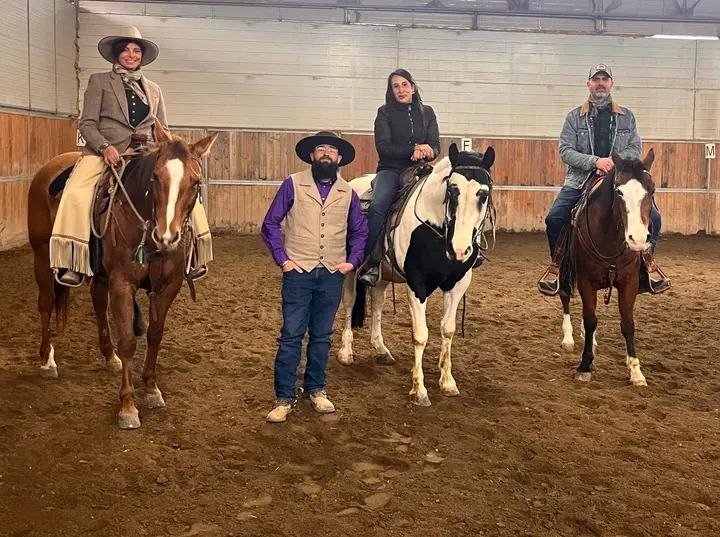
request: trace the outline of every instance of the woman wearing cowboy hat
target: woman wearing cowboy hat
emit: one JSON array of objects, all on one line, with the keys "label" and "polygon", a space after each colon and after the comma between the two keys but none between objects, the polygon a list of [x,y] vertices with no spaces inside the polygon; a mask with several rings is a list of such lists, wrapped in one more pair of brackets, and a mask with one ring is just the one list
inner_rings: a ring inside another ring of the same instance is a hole
[{"label": "woman wearing cowboy hat", "polygon": [[[110,71],[91,75],[85,92],[83,109],[79,122],[79,130],[86,142],[82,155],[68,180],[61,199],[50,242],[50,260],[58,281],[64,285],[75,286],[82,284],[86,276],[92,276],[89,247],[91,210],[94,188],[109,165],[116,165],[120,160],[120,154],[133,147],[141,146],[152,140],[152,129],[156,118],[167,130],[166,112],[162,92],[159,86],[145,77],[140,67],[149,64],[158,57],[159,50],[156,44],[143,38],[135,27],[125,27],[116,35],[103,38],[97,46],[101,56],[113,65]],[[213,258],[207,221],[203,207],[197,202],[193,214],[193,221],[198,239],[196,247],[197,265],[202,269],[195,272],[197,277],[205,272],[204,265]]]},{"label": "woman wearing cowboy hat", "polygon": [[261,234],[276,263],[282,270],[282,308],[283,320],[275,362],[275,405],[267,417],[268,422],[282,423],[297,403],[297,370],[301,360],[303,337],[308,331],[307,360],[302,389],[315,411],[330,414],[336,410],[325,392],[326,372],[334,319],[341,300],[344,274],[353,270],[361,263],[368,231],[358,196],[338,172],[338,167],[349,164],[354,159],[355,151],[352,145],[331,132],[324,131],[301,140],[296,146],[296,155],[311,167],[284,180],[265,217]]}]

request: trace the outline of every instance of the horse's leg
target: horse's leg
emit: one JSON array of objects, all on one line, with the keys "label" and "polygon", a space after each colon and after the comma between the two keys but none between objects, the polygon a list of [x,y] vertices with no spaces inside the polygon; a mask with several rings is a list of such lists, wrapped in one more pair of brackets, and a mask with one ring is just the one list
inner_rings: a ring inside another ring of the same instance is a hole
[{"label": "horse's leg", "polygon": [[57,366],[54,357],[54,348],[51,342],[51,317],[55,301],[54,282],[54,276],[49,264],[49,252],[46,244],[34,254],[34,272],[38,290],[38,309],[41,319],[41,340],[39,352],[41,365],[41,376],[47,378],[58,378]]},{"label": "horse's leg", "polygon": [[594,336],[597,325],[597,318],[595,313],[597,302],[597,292],[593,290],[589,282],[578,277],[577,287],[582,300],[583,308],[583,324],[585,331],[585,335],[584,348],[580,365],[577,368],[577,372],[576,379],[580,381],[589,382],[591,379],[592,362],[594,357]]},{"label": "horse's leg", "polygon": [[451,350],[452,341],[456,328],[457,309],[462,298],[469,286],[472,278],[472,271],[468,271],[463,277],[449,292],[444,293],[444,308],[443,317],[441,323],[442,345],[439,361],[440,377],[439,384],[442,393],[447,396],[456,396],[460,394],[455,381],[452,375]]},{"label": "horse's leg", "polygon": [[376,362],[381,365],[394,365],[396,361],[386,346],[385,346],[381,330],[381,325],[382,311],[385,299],[385,293],[389,282],[380,280],[375,287],[371,288],[371,303],[372,315],[370,331],[371,343],[374,349],[377,353]]},{"label": "horse's leg", "polygon": [[636,356],[634,315],[633,317],[634,306],[637,294],[637,286],[626,286],[618,290],[619,311],[621,316],[621,331],[625,339],[627,352],[626,364],[630,371],[630,382],[636,386],[647,386],[646,379],[641,371],[639,359]]},{"label": "horse's leg", "polygon": [[574,345],[573,330],[570,313],[570,296],[561,292],[560,297],[563,309],[563,324],[562,322],[563,339],[560,347],[566,352],[571,353],[574,351]]},{"label": "horse's leg", "polygon": [[118,424],[121,429],[134,429],[140,427],[140,421],[135,403],[133,381],[132,377],[137,343],[133,328],[133,305],[135,289],[129,282],[111,276],[109,284],[112,310],[118,335],[118,354],[123,364],[121,389],[119,394],[121,406],[118,415]]},{"label": "horse's leg", "polygon": [[96,275],[92,280],[91,285],[91,293],[94,310],[96,315],[100,348],[101,352],[105,359],[105,370],[115,373],[122,371],[122,362],[116,354],[113,344],[109,325],[107,309],[109,296],[108,283],[107,279]]},{"label": "horse's leg", "polygon": [[338,360],[342,365],[351,366],[354,360],[352,345],[353,341],[352,322],[352,312],[356,294],[355,289],[357,273],[353,272],[345,275],[342,297],[342,301],[345,308],[345,325],[342,332],[342,344],[338,354]]},{"label": "horse's leg", "polygon": [[426,388],[424,384],[424,378],[422,366],[423,354],[428,338],[428,331],[426,319],[426,302],[420,302],[415,295],[409,286],[407,286],[408,298],[412,320],[412,332],[414,348],[414,364],[412,370],[412,380],[413,384],[409,394],[413,403],[419,406],[430,406],[431,403],[428,397]]},{"label": "horse's leg", "polygon": [[155,310],[155,316],[150,315],[150,321],[147,331],[147,348],[142,376],[145,386],[145,406],[151,409],[164,407],[165,403],[156,382],[156,362],[160,344],[162,340],[167,314],[182,285],[182,277],[179,275],[158,294],[152,299],[151,310]]},{"label": "horse's leg", "polygon": [[[596,328],[593,334],[592,339],[592,346],[593,356],[597,356],[598,343],[597,342],[597,328]],[[586,335],[584,323],[582,323],[581,326],[581,334],[583,338],[584,340],[586,336]]]}]

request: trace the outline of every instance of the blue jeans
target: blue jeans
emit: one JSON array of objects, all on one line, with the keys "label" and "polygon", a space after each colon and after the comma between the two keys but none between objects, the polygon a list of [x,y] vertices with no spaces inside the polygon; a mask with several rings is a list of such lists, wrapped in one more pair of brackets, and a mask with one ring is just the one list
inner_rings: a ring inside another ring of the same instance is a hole
[{"label": "blue jeans", "polygon": [[388,215],[389,209],[400,187],[400,172],[393,170],[381,170],[376,176],[373,182],[373,196],[368,211],[368,227],[369,231],[365,249],[366,258],[373,251],[384,223]]},{"label": "blue jeans", "polygon": [[282,310],[283,320],[274,367],[275,398],[296,401],[298,370],[302,353],[302,341],[305,333],[309,331],[309,341],[307,345],[307,361],[302,389],[307,395],[323,390],[326,383],[326,370],[331,343],[334,319],[341,300],[344,277],[339,271],[332,273],[323,267],[300,273],[294,270],[282,274]]},{"label": "blue jeans", "polygon": [[[546,232],[550,249],[550,254],[552,257],[562,229],[571,222],[571,213],[573,209],[582,196],[582,191],[571,187],[563,186],[545,218],[546,228]],[[661,228],[662,222],[661,216],[654,202],[651,206],[650,219],[651,248],[654,253],[655,248]]]}]

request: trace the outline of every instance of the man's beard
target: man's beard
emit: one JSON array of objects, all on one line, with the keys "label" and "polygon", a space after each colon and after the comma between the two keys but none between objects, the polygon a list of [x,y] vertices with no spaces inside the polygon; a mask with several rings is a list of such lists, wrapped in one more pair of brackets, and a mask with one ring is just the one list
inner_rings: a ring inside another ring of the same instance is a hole
[{"label": "man's beard", "polygon": [[604,104],[608,102],[610,98],[610,91],[606,90],[598,90],[590,93],[590,99],[593,104]]},{"label": "man's beard", "polygon": [[323,159],[312,162],[312,172],[314,179],[323,182],[329,182],[337,177],[338,163]]}]

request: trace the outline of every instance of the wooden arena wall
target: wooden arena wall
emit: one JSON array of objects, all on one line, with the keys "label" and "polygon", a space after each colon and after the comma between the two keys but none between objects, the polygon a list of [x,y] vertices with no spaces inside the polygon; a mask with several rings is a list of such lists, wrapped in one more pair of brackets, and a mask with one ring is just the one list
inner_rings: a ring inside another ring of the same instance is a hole
[{"label": "wooden arena wall", "polygon": [[10,113],[0,112],[0,250],[24,244],[27,240],[27,194],[29,185],[33,175],[48,160],[59,153],[76,150],[76,121],[72,119],[47,117],[25,113]]},{"label": "wooden arena wall", "polygon": [[[263,217],[282,179],[305,166],[294,154],[294,144],[308,132],[221,131],[206,166],[209,186],[207,205],[211,224],[215,228],[250,233],[259,232]],[[564,179],[565,167],[559,158],[556,139],[496,139],[472,138],[473,149],[483,151],[492,144],[497,154],[494,170],[499,227],[506,230],[519,231],[544,231],[544,217]],[[655,160],[652,170],[658,188],[656,198],[663,217],[663,231],[686,234],[707,233],[720,234],[720,173],[716,159],[712,161],[709,176],[704,143],[646,141],[643,145],[643,154],[654,148]],[[354,163],[342,169],[343,176],[348,179],[374,171],[377,160],[372,134],[342,134],[355,145],[358,155]],[[206,134],[206,130],[174,130],[175,134],[194,140]],[[460,139],[442,138],[444,155],[450,143]],[[716,148],[720,158],[720,147]]]}]

